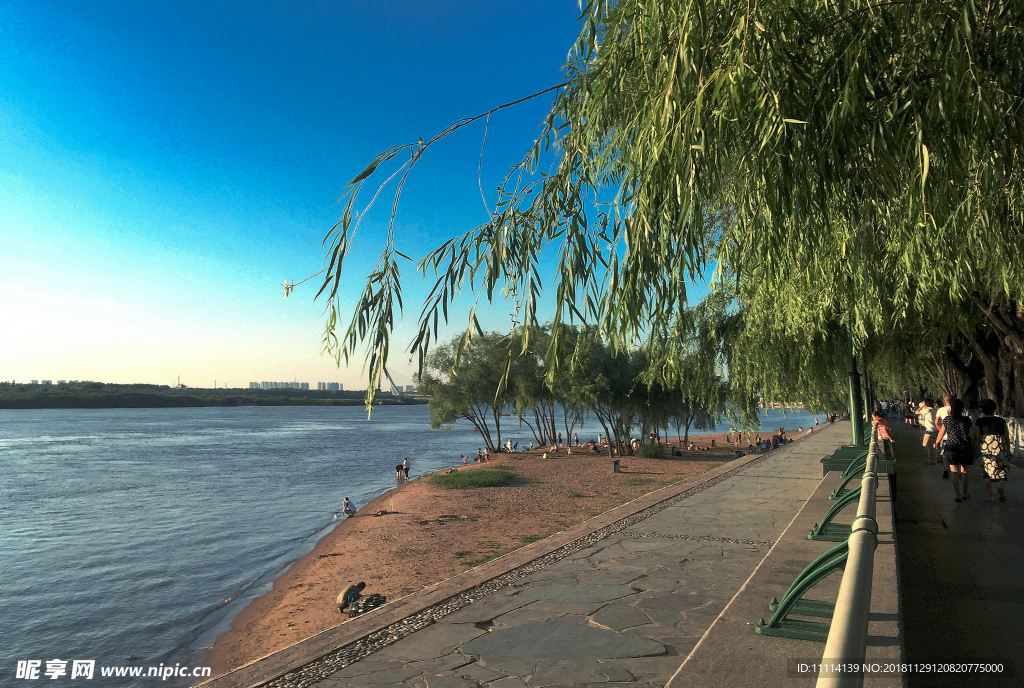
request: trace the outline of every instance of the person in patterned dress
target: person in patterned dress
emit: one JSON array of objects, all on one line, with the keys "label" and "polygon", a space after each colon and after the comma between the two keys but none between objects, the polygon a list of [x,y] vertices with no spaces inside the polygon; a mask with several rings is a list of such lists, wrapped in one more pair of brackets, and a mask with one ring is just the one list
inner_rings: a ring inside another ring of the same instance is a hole
[{"label": "person in patterned dress", "polygon": [[995,415],[996,403],[991,400],[986,400],[981,403],[982,415],[971,430],[971,436],[975,445],[979,447],[979,453],[986,478],[987,489],[990,500],[994,502],[993,483],[997,486],[999,502],[1006,502],[1002,483],[1007,479],[1007,466],[1009,454],[1009,438],[1007,425],[1005,420]]}]

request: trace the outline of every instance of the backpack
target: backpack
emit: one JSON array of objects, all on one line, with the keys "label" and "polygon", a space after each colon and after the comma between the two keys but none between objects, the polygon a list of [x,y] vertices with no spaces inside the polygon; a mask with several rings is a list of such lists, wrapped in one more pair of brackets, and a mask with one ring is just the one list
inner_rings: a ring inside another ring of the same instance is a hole
[{"label": "backpack", "polygon": [[386,603],[386,597],[379,594],[371,594],[360,598],[353,603],[350,607],[350,618],[369,611]]}]

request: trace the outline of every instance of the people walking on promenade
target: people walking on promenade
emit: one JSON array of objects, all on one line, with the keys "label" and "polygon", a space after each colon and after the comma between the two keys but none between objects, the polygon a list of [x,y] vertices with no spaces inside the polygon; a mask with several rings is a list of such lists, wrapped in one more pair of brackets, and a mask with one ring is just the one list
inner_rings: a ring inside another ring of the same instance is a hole
[{"label": "people walking on promenade", "polygon": [[884,412],[875,411],[872,415],[872,424],[876,427],[879,439],[883,440],[883,448],[885,456],[890,459],[895,459],[894,451],[892,446],[894,442],[892,429]]},{"label": "people walking on promenade", "polygon": [[[951,401],[954,397],[946,394],[943,398],[943,406],[937,408],[935,421],[937,429],[941,431],[944,419],[949,414]],[[949,466],[945,459],[940,438],[937,435],[935,446],[938,453],[942,458],[944,464],[943,479],[948,479],[949,475]]]},{"label": "people walking on promenade", "polygon": [[927,458],[926,463],[933,466],[937,461],[939,451],[938,446],[935,440],[939,430],[936,426],[936,412],[933,399],[924,399],[916,412],[924,431],[922,442]]},{"label": "people walking on promenade", "polygon": [[982,416],[971,429],[971,438],[974,445],[979,447],[979,453],[986,478],[986,486],[990,501],[996,500],[992,491],[993,483],[997,485],[1000,503],[1006,501],[1003,485],[1007,477],[1007,465],[1010,454],[1010,448],[1008,429],[1005,420],[995,415],[996,403],[992,400],[986,400],[981,403]]},{"label": "people walking on promenade", "polygon": [[949,411],[943,420],[937,438],[942,448],[943,458],[951,474],[956,497],[955,501],[959,502],[969,498],[968,488],[969,484],[968,466],[974,463],[973,449],[969,434],[972,424],[971,419],[963,415],[964,403],[956,397],[950,399]]}]

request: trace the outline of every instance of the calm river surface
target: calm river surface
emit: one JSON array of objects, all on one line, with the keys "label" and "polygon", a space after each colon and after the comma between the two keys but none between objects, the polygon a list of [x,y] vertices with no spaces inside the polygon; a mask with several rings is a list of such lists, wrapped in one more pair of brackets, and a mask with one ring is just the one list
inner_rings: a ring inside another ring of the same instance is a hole
[{"label": "calm river surface", "polygon": [[[464,422],[449,433],[430,430],[426,405],[377,408],[369,421],[362,407],[255,407],[182,409],[0,410],[0,685],[29,685],[14,678],[18,660],[42,660],[40,679],[44,680],[47,660],[96,660],[96,683],[111,686],[185,685],[194,681],[100,677],[100,666],[200,665],[202,653],[247,600],[269,589],[273,579],[328,531],[346,495],[361,506],[394,484],[394,465],[409,455],[413,476],[458,463],[460,454],[474,454],[480,437]],[[813,415],[792,412],[785,425],[813,425]],[[778,427],[782,417],[775,411],[761,427]],[[511,436],[523,444],[531,437],[525,427]],[[597,435],[597,425],[589,422],[580,439]],[[71,661],[58,681],[70,681]]]}]

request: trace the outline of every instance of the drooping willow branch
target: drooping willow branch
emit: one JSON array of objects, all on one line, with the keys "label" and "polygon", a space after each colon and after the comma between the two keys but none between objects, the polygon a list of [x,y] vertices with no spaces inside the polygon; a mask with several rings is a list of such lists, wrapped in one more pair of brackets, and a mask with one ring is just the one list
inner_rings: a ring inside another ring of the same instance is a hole
[{"label": "drooping willow branch", "polygon": [[[299,285],[317,275],[326,273],[316,297],[326,292],[329,298],[323,348],[334,355],[337,362],[348,361],[358,344],[370,338],[366,361],[370,369],[370,384],[367,391],[367,405],[372,404],[377,388],[383,381],[396,307],[400,313],[402,306],[398,258],[411,259],[395,247],[394,227],[402,191],[411,171],[429,147],[460,129],[481,119],[488,120],[495,113],[563,88],[563,82],[524,97],[494,107],[478,115],[457,120],[428,140],[391,147],[375,157],[365,169],[346,185],[340,201],[344,202],[341,219],[329,230],[322,243],[329,248],[329,263],[327,268],[297,283],[286,281],[283,285],[285,298]],[[339,316],[338,297],[343,265],[360,224],[384,190],[397,176],[399,180],[393,197],[384,248],[360,296],[357,308],[340,342],[336,334]],[[410,156],[377,187],[368,204],[358,213],[355,208],[364,184],[382,164],[391,161],[407,151]]]}]

